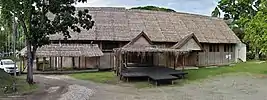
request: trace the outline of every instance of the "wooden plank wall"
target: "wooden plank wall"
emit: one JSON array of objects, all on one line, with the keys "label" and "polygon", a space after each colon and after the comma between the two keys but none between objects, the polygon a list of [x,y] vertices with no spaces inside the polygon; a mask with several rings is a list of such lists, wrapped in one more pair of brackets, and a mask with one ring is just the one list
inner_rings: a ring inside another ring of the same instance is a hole
[{"label": "wooden plank wall", "polygon": [[[235,50],[234,45],[233,48],[233,52],[224,52],[224,45],[232,45],[234,44],[217,44],[219,47],[219,52],[209,52],[209,45],[211,44],[203,44],[203,47],[205,51],[203,52],[199,52],[197,56],[198,56],[198,62],[197,66],[203,66],[220,65],[226,65],[234,62],[235,55],[234,48]],[[227,55],[231,55],[231,59],[227,59],[226,57]]]}]

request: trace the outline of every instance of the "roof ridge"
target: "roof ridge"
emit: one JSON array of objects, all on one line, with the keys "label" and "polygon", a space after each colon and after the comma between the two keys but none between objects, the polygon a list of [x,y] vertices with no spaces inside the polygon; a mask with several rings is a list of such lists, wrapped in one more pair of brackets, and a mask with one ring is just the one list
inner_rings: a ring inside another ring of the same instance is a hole
[{"label": "roof ridge", "polygon": [[219,19],[219,20],[223,18],[214,17],[205,15],[191,13],[185,12],[178,12],[180,11],[173,12],[159,11],[148,10],[138,9],[125,9],[128,11],[142,11],[155,12],[169,13],[177,14],[181,14],[190,15],[204,17],[214,19]]}]

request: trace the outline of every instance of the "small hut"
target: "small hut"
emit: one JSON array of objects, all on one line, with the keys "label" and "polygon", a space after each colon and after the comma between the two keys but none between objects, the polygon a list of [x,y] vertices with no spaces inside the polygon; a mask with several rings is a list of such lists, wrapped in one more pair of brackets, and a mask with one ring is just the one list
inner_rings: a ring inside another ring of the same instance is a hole
[{"label": "small hut", "polygon": [[[61,70],[65,69],[62,67],[71,67],[74,69],[80,69],[97,68],[99,65],[99,59],[103,54],[103,53],[99,48],[97,44],[48,44],[50,45],[45,45],[37,49],[36,54],[36,68],[37,70],[41,70],[43,71],[48,69],[51,70]],[[26,50],[26,46],[22,51],[21,49],[21,56],[23,56],[25,61]],[[43,59],[41,64],[39,63],[39,59],[41,58]]]},{"label": "small hut", "polygon": [[[121,76],[119,77],[124,77],[124,70],[134,67],[138,67],[143,75],[148,72],[144,71],[144,70],[148,70],[146,71],[152,70],[148,73],[154,74],[150,72],[153,70],[155,71],[155,68],[164,67],[169,71],[170,66],[163,65],[160,65],[159,62],[161,56],[164,56],[164,58],[172,58],[174,65],[175,66],[171,66],[175,71],[176,67],[177,61],[184,61],[184,60],[187,56],[191,50],[185,50],[173,48],[164,48],[156,47],[158,46],[152,44],[151,40],[148,37],[144,32],[141,32],[140,34],[127,44],[121,48],[118,48],[114,49],[114,69],[117,75]],[[180,62],[180,67],[184,67],[184,62]],[[166,72],[162,71],[161,69],[163,75],[168,74],[167,70]],[[139,75],[135,73],[135,75],[140,76],[140,72]],[[142,68],[146,67],[146,69]],[[139,70],[134,70],[137,71]]]}]

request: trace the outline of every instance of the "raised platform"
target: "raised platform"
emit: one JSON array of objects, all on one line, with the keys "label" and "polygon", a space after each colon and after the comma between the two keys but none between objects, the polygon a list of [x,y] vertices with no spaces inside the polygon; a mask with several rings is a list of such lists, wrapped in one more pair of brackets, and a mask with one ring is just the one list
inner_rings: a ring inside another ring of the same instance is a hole
[{"label": "raised platform", "polygon": [[156,82],[156,86],[158,82],[163,81],[172,81],[178,79],[184,78],[185,75],[189,73],[165,67],[157,67],[153,66],[151,67],[133,67],[127,68],[122,70],[121,74],[121,78],[126,78],[127,82],[128,80],[128,78],[137,78],[144,77],[149,79],[147,80],[152,80]]}]

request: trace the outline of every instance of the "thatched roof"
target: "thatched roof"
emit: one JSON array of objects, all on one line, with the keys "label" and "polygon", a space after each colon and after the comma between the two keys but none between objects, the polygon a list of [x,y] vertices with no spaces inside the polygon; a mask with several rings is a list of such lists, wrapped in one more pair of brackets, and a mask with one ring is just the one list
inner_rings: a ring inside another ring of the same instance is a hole
[{"label": "thatched roof", "polygon": [[127,44],[124,46],[120,48],[115,48],[114,51],[117,52],[123,52],[121,53],[128,52],[156,52],[160,53],[167,52],[175,52],[186,53],[190,51],[188,50],[184,50],[169,48],[160,48],[155,45],[153,45],[151,41],[147,35],[145,34],[147,33],[142,32]]},{"label": "thatched roof", "polygon": [[188,43],[189,40],[192,39],[194,40],[197,45],[197,46],[201,48],[201,50],[204,50],[202,46],[195,35],[194,34],[194,33],[191,34],[186,36],[177,43],[170,48],[175,49],[179,49],[185,45],[187,43]]},{"label": "thatched roof", "polygon": [[[81,33],[71,33],[72,38],[69,40],[98,40],[121,41],[131,41],[135,37],[143,30],[153,42],[177,42],[182,39],[189,34],[194,33],[199,41],[199,42],[212,43],[237,43],[241,41],[238,38],[234,33],[222,19],[199,15],[183,13],[165,12],[158,11],[136,10],[132,10],[123,8],[101,7],[95,7],[91,8],[87,8],[92,16],[94,21],[96,22],[94,28],[88,31],[83,29]],[[51,40],[56,40],[63,39],[63,36],[57,34],[50,37]],[[85,9],[83,8],[76,8],[79,9]]]},{"label": "thatched roof", "polygon": [[[40,48],[38,48],[36,52],[36,56],[41,57],[61,57],[59,56],[68,57],[77,57],[81,56],[86,57],[92,57],[103,56],[103,52],[100,49],[97,44],[52,44],[48,45],[45,45]],[[21,50],[21,55],[24,56],[25,56],[26,52],[26,47]]]}]

